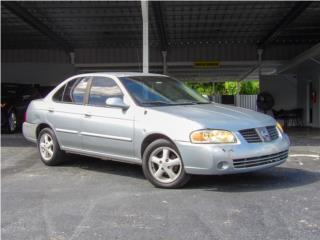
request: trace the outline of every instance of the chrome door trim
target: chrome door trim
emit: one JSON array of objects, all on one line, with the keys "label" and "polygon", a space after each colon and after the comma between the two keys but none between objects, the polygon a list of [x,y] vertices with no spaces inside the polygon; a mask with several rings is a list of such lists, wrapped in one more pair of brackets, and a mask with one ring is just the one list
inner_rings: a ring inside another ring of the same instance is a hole
[{"label": "chrome door trim", "polygon": [[110,139],[115,140],[123,141],[132,142],[132,139],[131,138],[121,137],[110,135],[98,134],[87,132],[80,132],[80,135],[95,137]]},{"label": "chrome door trim", "polygon": [[75,134],[79,133],[77,132],[79,131],[65,129],[57,128],[54,129],[58,132],[68,133]]}]

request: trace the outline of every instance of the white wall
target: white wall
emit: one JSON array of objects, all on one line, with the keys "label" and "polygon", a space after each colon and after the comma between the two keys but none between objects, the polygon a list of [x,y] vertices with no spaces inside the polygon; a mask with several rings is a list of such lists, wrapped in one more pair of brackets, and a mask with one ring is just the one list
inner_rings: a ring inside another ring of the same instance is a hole
[{"label": "white wall", "polygon": [[275,75],[261,76],[260,83],[260,92],[265,91],[270,93],[274,98],[275,102],[274,109],[278,110],[283,109],[288,110],[293,109],[298,107],[298,82],[296,76],[292,75],[285,74],[283,75]]},{"label": "white wall", "polygon": [[58,83],[75,74],[76,70],[73,65],[66,63],[30,63],[24,62],[26,63],[20,62],[22,63],[1,63],[1,82],[18,83],[27,83],[45,85],[55,85]]},{"label": "white wall", "polygon": [[[310,60],[306,62],[300,66],[296,69],[294,70],[297,72],[298,80],[298,106],[301,108],[306,109],[307,105],[307,98],[310,96],[307,96],[307,86],[308,82],[312,82],[314,92],[315,91],[316,91],[317,97],[317,102],[314,104],[312,104],[313,118],[313,127],[320,127],[320,72],[320,65]],[[307,117],[305,113],[304,116],[304,121],[306,122]]]},{"label": "white wall", "polygon": [[281,109],[289,110],[290,109],[299,108],[303,109],[303,119],[305,125],[307,122],[307,116],[306,112],[308,95],[307,94],[307,84],[311,81],[313,86],[313,90],[315,90],[317,95],[317,100],[316,104],[312,104],[313,117],[313,121],[312,127],[316,127],[320,128],[320,65],[310,60],[307,61],[294,69],[290,69],[286,74],[278,75],[266,76],[262,76],[260,80],[260,87],[261,91],[266,91],[272,94],[275,100],[274,109],[278,110]]}]

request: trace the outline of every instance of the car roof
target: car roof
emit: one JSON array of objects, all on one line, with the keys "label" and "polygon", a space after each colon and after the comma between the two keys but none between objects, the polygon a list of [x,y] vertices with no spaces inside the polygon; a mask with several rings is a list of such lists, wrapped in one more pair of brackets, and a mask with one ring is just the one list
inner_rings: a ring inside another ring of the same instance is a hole
[{"label": "car roof", "polygon": [[107,76],[124,77],[143,76],[160,76],[165,77],[166,75],[151,73],[132,72],[131,72],[93,72],[95,73],[90,73],[80,74],[73,77],[88,76]]}]

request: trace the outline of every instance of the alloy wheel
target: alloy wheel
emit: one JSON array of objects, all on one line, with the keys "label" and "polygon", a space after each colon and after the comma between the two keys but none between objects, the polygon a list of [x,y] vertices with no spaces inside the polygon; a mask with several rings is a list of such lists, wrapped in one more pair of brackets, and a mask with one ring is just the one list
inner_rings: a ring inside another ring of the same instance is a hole
[{"label": "alloy wheel", "polygon": [[53,157],[54,151],[54,146],[52,137],[47,133],[45,133],[41,136],[39,144],[40,149],[40,153],[43,159],[47,161],[48,161]]},{"label": "alloy wheel", "polygon": [[160,147],[156,149],[150,154],[148,165],[150,171],[153,177],[158,181],[164,183],[172,183],[178,178],[182,171],[182,163],[180,158],[176,151],[171,148],[167,147]]}]

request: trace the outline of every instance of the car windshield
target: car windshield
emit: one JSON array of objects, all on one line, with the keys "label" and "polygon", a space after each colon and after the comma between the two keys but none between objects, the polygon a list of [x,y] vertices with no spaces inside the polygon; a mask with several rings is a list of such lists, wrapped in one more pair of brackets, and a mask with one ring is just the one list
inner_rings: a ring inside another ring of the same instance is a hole
[{"label": "car windshield", "polygon": [[137,76],[133,77],[124,77],[120,78],[122,83],[134,99],[139,105],[146,106],[157,106],[178,105],[201,104],[206,104],[210,103],[209,101],[191,89],[181,82],[174,79],[168,77],[156,76]]}]

